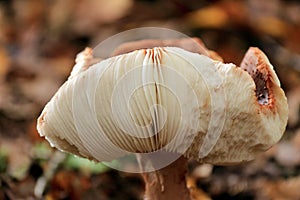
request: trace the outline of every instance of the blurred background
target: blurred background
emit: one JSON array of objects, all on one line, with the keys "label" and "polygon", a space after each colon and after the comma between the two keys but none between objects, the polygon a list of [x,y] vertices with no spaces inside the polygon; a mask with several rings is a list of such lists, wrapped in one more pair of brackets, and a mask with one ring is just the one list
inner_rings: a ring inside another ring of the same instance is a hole
[{"label": "blurred background", "polygon": [[280,143],[252,162],[243,165],[227,167],[204,165],[190,162],[189,174],[198,190],[198,199],[224,199],[295,200],[300,199],[300,53],[300,1],[266,0],[226,1],[208,0],[49,0],[0,0],[0,199],[46,199],[51,200],[82,199],[127,200],[143,199],[144,183],[138,174],[128,174],[109,169],[105,166],[59,152],[51,148],[46,141],[38,136],[36,129],[36,120],[42,109],[70,73],[76,54],[87,46],[94,47],[103,40],[119,32],[137,27],[152,26],[170,28],[192,36],[200,37],[209,48],[216,51],[228,62],[240,63],[246,50],[251,46],[256,46],[263,50],[273,64],[288,98],[290,110],[288,126],[285,134]]}]

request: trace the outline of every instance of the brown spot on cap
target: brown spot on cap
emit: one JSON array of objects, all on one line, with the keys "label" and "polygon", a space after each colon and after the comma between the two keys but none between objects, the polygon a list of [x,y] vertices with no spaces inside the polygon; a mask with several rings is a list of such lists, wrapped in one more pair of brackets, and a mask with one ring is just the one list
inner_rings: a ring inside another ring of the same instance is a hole
[{"label": "brown spot on cap", "polygon": [[264,54],[260,49],[253,47],[251,47],[247,52],[241,63],[241,68],[248,72],[249,74],[253,79],[255,83],[256,87],[255,93],[257,98],[257,103],[263,108],[267,108],[271,110],[274,114],[276,111],[275,104],[275,100],[273,91],[273,87],[275,83],[273,75],[273,70],[271,65],[268,60]]}]

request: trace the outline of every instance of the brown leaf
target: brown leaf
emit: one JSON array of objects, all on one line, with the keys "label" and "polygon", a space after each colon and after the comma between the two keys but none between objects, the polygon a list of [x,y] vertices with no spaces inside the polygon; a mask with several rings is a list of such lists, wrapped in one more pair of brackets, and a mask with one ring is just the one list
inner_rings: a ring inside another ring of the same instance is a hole
[{"label": "brown leaf", "polygon": [[287,93],[287,96],[289,108],[289,117],[288,122],[289,126],[293,127],[299,124],[300,122],[300,118],[299,114],[300,108],[300,87],[295,87],[297,88],[294,88]]},{"label": "brown leaf", "polygon": [[7,51],[6,50],[6,49],[0,46],[0,85],[3,82],[8,72],[11,62],[10,56],[9,58]]},{"label": "brown leaf", "polygon": [[209,194],[207,194],[199,188],[197,187],[196,183],[196,179],[193,177],[187,177],[187,188],[188,188],[190,192],[190,196],[192,200],[211,200],[211,198],[207,195]]},{"label": "brown leaf", "polygon": [[300,185],[300,177],[298,176],[293,178],[285,180],[273,181],[268,181],[262,182],[259,186],[258,190],[260,191],[260,195],[261,195],[260,199],[264,199],[283,200],[293,200],[300,199],[300,189],[299,191]]},{"label": "brown leaf", "polygon": [[269,36],[275,37],[282,38],[286,36],[287,35],[287,31],[289,27],[289,25],[284,21],[278,18],[271,16],[262,16],[264,17],[256,18],[256,19],[252,21],[252,24],[253,28],[264,34],[271,35]]},{"label": "brown leaf", "polygon": [[229,16],[228,15],[221,7],[217,6],[212,6],[208,7],[205,7],[191,13],[187,16],[187,22],[191,24],[191,26],[199,28],[219,28],[223,27],[228,24],[229,20]]},{"label": "brown leaf", "polygon": [[57,199],[61,199],[67,197],[71,199],[78,200],[80,200],[83,193],[85,191],[90,187],[90,183],[88,179],[85,177],[78,176],[77,174],[71,171],[63,170],[57,173],[52,181],[51,186],[52,187],[50,192],[47,196],[49,197],[47,198]]}]

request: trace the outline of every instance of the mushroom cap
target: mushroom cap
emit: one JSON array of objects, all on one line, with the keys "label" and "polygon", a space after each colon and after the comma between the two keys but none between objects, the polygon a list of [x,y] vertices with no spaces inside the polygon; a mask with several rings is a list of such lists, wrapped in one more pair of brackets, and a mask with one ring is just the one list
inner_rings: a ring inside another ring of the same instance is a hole
[{"label": "mushroom cap", "polygon": [[52,146],[67,152],[98,161],[110,161],[130,153],[146,153],[161,150],[177,153],[198,161],[215,164],[229,164],[252,160],[258,154],[268,149],[280,139],[284,132],[287,122],[288,107],[287,100],[272,66],[265,55],[258,48],[250,48],[245,57],[240,68],[233,64],[226,64],[197,53],[193,53],[176,47],[156,47],[137,50],[100,61],[88,67],[90,60],[82,60],[75,65],[76,70],[62,86],[45,107],[38,119],[37,129],[41,136],[45,136]]}]

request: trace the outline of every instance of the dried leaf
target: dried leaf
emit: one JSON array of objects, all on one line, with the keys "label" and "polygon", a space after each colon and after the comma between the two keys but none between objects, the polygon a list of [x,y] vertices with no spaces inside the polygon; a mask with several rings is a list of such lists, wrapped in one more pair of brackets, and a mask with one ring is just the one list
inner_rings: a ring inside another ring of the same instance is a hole
[{"label": "dried leaf", "polygon": [[265,181],[258,185],[258,189],[260,192],[260,199],[265,199],[284,200],[293,200],[300,199],[300,189],[299,191],[300,185],[300,178],[298,175],[297,177],[285,180],[273,181]]},{"label": "dried leaf", "polygon": [[3,83],[4,80],[8,72],[11,62],[11,60],[6,50],[6,49],[1,46],[0,47],[0,84]]},{"label": "dried leaf", "polygon": [[269,36],[275,37],[282,38],[286,36],[288,28],[288,24],[287,24],[282,20],[278,18],[270,16],[264,16],[266,17],[257,18],[252,21],[252,24],[253,28],[264,34],[271,35]]},{"label": "dried leaf", "polygon": [[289,126],[294,127],[300,123],[300,118],[299,114],[300,110],[300,87],[295,87],[297,88],[294,88],[290,91],[287,94],[289,109],[289,117],[288,122]]},{"label": "dried leaf", "polygon": [[196,179],[193,177],[187,177],[187,188],[188,188],[190,192],[190,196],[192,200],[211,200],[211,198],[207,195],[209,194],[207,194],[199,188],[197,187],[196,183]]},{"label": "dried leaf", "polygon": [[208,7],[202,8],[189,14],[187,17],[187,21],[194,27],[203,28],[219,28],[223,27],[227,24],[229,20],[229,16],[227,14],[222,8],[215,6],[210,6],[212,7]]}]

